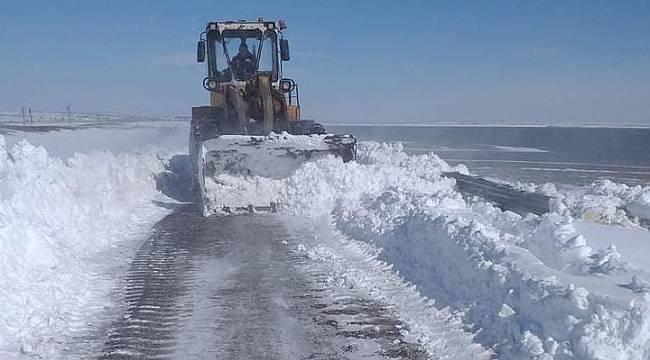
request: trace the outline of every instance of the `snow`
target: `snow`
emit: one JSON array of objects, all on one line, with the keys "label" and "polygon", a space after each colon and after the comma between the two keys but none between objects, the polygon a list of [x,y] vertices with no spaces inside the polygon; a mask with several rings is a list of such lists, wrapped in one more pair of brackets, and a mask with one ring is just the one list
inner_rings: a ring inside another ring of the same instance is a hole
[{"label": "snow", "polygon": [[650,186],[643,186],[639,185],[633,186],[613,182],[608,179],[598,180],[588,187],[576,187],[558,188],[554,185],[549,183],[539,186],[528,184],[516,184],[519,188],[542,192],[557,199],[552,204],[556,212],[567,214],[576,218],[611,225],[619,225],[638,229],[640,221],[650,219]]},{"label": "snow", "polygon": [[484,127],[507,128],[544,128],[548,127],[581,128],[594,128],[617,129],[622,128],[645,129],[649,128],[647,124],[594,124],[584,123],[568,124],[564,123],[558,124],[519,123],[507,122],[467,122],[463,123],[455,122],[436,121],[435,123],[425,123],[421,122],[409,123],[357,123],[338,123],[332,122],[324,124],[327,126],[346,127],[470,127]]},{"label": "snow", "polygon": [[[391,306],[408,326],[403,335],[440,357],[485,358],[493,351],[500,359],[647,359],[650,355],[650,234],[644,222],[650,219],[650,188],[599,181],[588,187],[560,188],[553,184],[516,186],[555,197],[550,213],[539,216],[505,212],[480,199],[463,197],[456,189],[454,180],[441,175],[449,171],[467,172],[466,166],[450,166],[434,154],[407,155],[400,144],[359,143],[358,161],[346,163],[330,154],[280,167],[271,156],[255,159],[245,167],[263,169],[256,172],[235,171],[206,177],[205,186],[209,201],[216,203],[277,203],[289,227],[300,228],[299,218],[307,216],[323,226],[303,231],[304,238],[294,250],[312,259],[307,268],[330,274],[328,281],[346,291],[360,291]],[[170,211],[154,203],[171,201],[157,190],[156,175],[164,172],[170,158],[186,145],[187,124],[164,122],[145,124],[140,122],[41,134],[11,135],[0,139],[0,350],[1,358],[57,357],[65,349],[66,340],[111,301],[107,297],[113,282],[98,275],[97,263],[121,264],[129,259],[106,258],[122,245],[137,243],[152,225]],[[300,137],[298,142],[309,148],[317,145]]]},{"label": "snow", "polygon": [[404,322],[407,328],[402,330],[406,340],[425,345],[429,353],[436,359],[489,359],[493,353],[472,341],[472,335],[464,330],[462,323],[449,308],[437,310],[434,301],[421,296],[416,287],[406,282],[392,270],[392,265],[378,259],[379,253],[377,248],[368,244],[350,239],[339,233],[332,234],[328,229],[330,225],[326,217],[316,218],[314,222],[306,222],[300,217],[287,217],[286,221],[291,233],[296,234],[302,243],[298,244],[295,250],[313,261],[305,266],[305,271],[329,274],[326,281],[341,289],[330,296],[340,299],[360,293],[371,299],[381,301],[396,310],[400,320]]},{"label": "snow", "polygon": [[625,205],[624,205],[628,212],[633,216],[644,219],[650,219],[650,187],[645,187],[634,199]]},{"label": "snow", "polygon": [[[650,279],[650,258],[646,255],[650,254],[650,232],[644,229],[638,228],[624,228],[620,226],[611,226],[585,221],[576,221],[576,227],[583,235],[589,239],[591,244],[603,248],[608,247],[613,247],[620,258],[624,260],[627,272],[627,277],[639,276],[639,281],[641,278]],[[638,275],[631,275],[636,273]]]},{"label": "snow", "polygon": [[[377,258],[417,287],[418,293],[433,300],[436,309],[443,312],[447,308],[475,333],[473,341],[496,351],[500,359],[646,359],[650,354],[650,298],[645,292],[650,261],[644,259],[644,247],[633,247],[647,241],[647,231],[628,215],[630,205],[647,206],[645,188],[598,182],[588,189],[574,189],[574,193],[562,192],[550,184],[539,190],[557,196],[552,212],[541,216],[529,215],[525,217],[503,211],[477,198],[464,198],[455,189],[454,180],[441,176],[444,171],[466,171],[465,167],[453,168],[433,154],[406,155],[401,146],[365,142],[359,144],[358,162],[346,163],[332,156],[306,163],[282,180],[249,175],[231,179],[242,193],[260,192],[270,200],[278,203],[280,211],[299,216],[329,217],[329,231],[346,242],[359,242],[378,252]],[[316,260],[334,262],[324,249],[312,250]],[[417,336],[432,349],[437,348],[425,331]],[[376,280],[365,278],[358,287],[380,287]],[[221,191],[233,191],[216,187],[209,189],[217,200]],[[592,229],[592,225],[604,226],[610,233]],[[338,275],[345,281],[346,275]]]},{"label": "snow", "polygon": [[[323,141],[326,135],[297,136],[273,134],[267,136],[225,135],[202,142],[202,152],[206,158],[205,162],[210,161],[215,167],[215,172],[221,173],[226,171],[230,174],[235,175],[249,174],[253,168],[256,175],[269,178],[278,179],[288,177],[306,160],[306,156],[300,156],[307,151],[328,151],[327,145]],[[289,156],[289,148],[297,156]],[[220,156],[225,153],[231,156]]]},{"label": "snow", "polygon": [[[170,201],[156,189],[155,175],[165,170],[165,159],[183,148],[177,144],[169,149],[144,148],[148,137],[137,139],[131,136],[133,150],[120,152],[100,151],[76,152],[85,149],[77,143],[62,143],[60,139],[78,140],[88,145],[95,141],[94,150],[100,150],[103,143],[130,136],[127,130],[100,131],[88,129],[37,135],[44,142],[58,143],[59,155],[71,154],[63,158],[51,155],[46,148],[29,142],[20,134],[13,135],[7,140],[0,135],[0,289],[0,358],[54,358],[64,350],[66,340],[109,303],[108,295],[115,280],[100,276],[98,264],[113,266],[125,263],[129,258],[106,258],[122,254],[114,253],[119,246],[143,239],[149,227],[170,211],[157,205],[153,201]],[[150,132],[158,132],[152,124]]]},{"label": "snow", "polygon": [[622,284],[621,286],[632,290],[633,292],[637,293],[646,292],[650,292],[650,283],[636,276],[633,276],[631,282],[626,284]]},{"label": "snow", "polygon": [[[328,135],[293,136],[286,133],[280,134],[273,133],[269,136],[226,135],[202,142],[200,154],[196,160],[203,162],[199,164],[202,198],[207,199],[203,202],[205,215],[217,215],[227,213],[237,209],[246,209],[249,205],[270,207],[276,201],[268,195],[274,192],[263,182],[256,179],[282,179],[292,175],[305,161],[322,158],[340,148],[328,141]],[[342,138],[342,142],[352,144],[354,140],[350,138]]]},{"label": "snow", "polygon": [[164,148],[177,148],[186,142],[188,130],[187,123],[176,121],[160,121],[134,122],[121,121],[95,124],[90,123],[83,126],[74,126],[51,132],[20,132],[6,137],[6,143],[9,148],[16,144],[19,140],[25,139],[35,145],[40,145],[46,148],[50,156],[66,159],[72,156],[77,152],[108,151],[114,153],[131,152],[145,150],[149,147]]},{"label": "snow", "polygon": [[546,150],[531,147],[513,146],[490,145],[489,145],[485,145],[496,150],[501,151],[514,152],[541,153],[545,153],[550,151]]}]

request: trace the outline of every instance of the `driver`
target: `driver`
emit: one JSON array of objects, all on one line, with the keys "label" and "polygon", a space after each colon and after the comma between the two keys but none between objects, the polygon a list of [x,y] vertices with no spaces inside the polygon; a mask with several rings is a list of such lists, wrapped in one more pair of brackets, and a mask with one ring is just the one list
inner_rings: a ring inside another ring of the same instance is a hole
[{"label": "driver", "polygon": [[243,39],[239,47],[239,51],[237,55],[232,59],[231,64],[232,69],[236,79],[241,80],[245,80],[251,77],[255,73],[256,61],[255,57],[248,49],[246,42]]}]

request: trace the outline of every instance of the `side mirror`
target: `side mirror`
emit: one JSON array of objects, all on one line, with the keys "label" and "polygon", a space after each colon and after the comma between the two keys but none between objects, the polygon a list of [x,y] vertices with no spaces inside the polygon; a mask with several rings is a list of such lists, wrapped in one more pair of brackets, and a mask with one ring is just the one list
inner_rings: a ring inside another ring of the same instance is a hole
[{"label": "side mirror", "polygon": [[279,43],[280,47],[281,60],[284,61],[289,61],[290,59],[289,44],[288,40],[284,39],[281,39]]},{"label": "side mirror", "polygon": [[197,62],[202,63],[205,61],[205,51],[206,53],[205,41],[201,40],[199,40],[197,46]]}]

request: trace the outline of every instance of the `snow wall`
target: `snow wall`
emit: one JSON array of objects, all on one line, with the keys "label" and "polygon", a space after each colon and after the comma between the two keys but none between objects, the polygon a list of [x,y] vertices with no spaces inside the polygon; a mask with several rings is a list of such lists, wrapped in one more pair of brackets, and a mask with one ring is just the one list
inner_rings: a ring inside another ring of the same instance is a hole
[{"label": "snow wall", "polygon": [[32,145],[25,140],[19,141],[10,149],[6,147],[5,138],[0,135],[0,311],[0,359],[23,357],[54,358],[62,349],[64,341],[76,328],[80,328],[109,302],[107,295],[112,285],[112,280],[98,277],[96,263],[124,264],[128,255],[110,252],[116,245],[127,240],[142,239],[152,224],[169,212],[152,202],[165,199],[156,189],[155,175],[165,170],[161,154],[153,150],[115,154],[99,151],[77,154],[65,160],[50,156],[44,147]]},{"label": "snow wall", "polygon": [[[357,162],[345,163],[332,156],[306,163],[286,179],[273,179],[256,176],[240,176],[235,187],[231,174],[205,184],[214,198],[233,196],[233,190],[245,194],[261,194],[280,203],[280,211],[314,217],[329,216],[333,232],[382,248],[380,259],[390,264],[407,280],[416,285],[422,294],[436,300],[438,308],[452,308],[475,333],[475,340],[497,351],[500,359],[646,359],[650,353],[650,298],[631,281],[627,290],[610,280],[631,278],[626,260],[614,247],[590,246],[590,241],[576,230],[576,219],[564,211],[538,216],[523,217],[510,212],[504,212],[478,199],[464,199],[454,188],[454,180],[440,176],[443,171],[468,172],[463,166],[452,168],[434,154],[411,156],[404,153],[400,145],[360,143]],[[625,296],[608,296],[620,293]]]}]

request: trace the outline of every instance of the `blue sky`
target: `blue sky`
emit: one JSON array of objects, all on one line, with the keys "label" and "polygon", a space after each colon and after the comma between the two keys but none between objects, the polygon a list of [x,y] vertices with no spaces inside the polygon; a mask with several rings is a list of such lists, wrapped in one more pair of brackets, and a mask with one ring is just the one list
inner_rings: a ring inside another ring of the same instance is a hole
[{"label": "blue sky", "polygon": [[286,34],[291,43],[292,61],[285,66],[285,73],[300,83],[304,116],[331,123],[402,123],[500,121],[515,123],[650,123],[650,1],[272,1],[35,1],[0,0],[0,111],[18,111],[22,105],[49,111],[63,110],[67,104],[77,111],[146,114],[189,115],[189,106],[207,103],[207,93],[201,88],[204,67],[194,62],[196,39],[208,20],[284,18],[290,26]]}]

